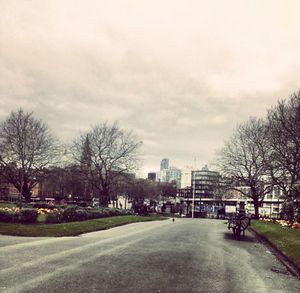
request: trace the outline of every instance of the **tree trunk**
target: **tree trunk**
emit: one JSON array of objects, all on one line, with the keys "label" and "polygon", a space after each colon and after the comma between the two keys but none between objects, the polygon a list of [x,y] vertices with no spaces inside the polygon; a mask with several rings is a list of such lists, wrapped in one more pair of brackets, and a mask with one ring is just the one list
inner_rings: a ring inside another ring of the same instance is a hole
[{"label": "tree trunk", "polygon": [[31,191],[30,191],[28,182],[25,180],[24,179],[23,186],[22,195],[24,196],[26,201],[29,202],[30,202],[31,196]]},{"label": "tree trunk", "polygon": [[254,213],[254,218],[257,219],[259,218],[259,201],[257,197],[255,197],[257,196],[253,197],[253,202],[255,214]]},{"label": "tree trunk", "polygon": [[258,203],[256,204],[254,204],[255,216],[254,215],[255,219],[257,219],[259,218],[259,207]]},{"label": "tree trunk", "polygon": [[104,187],[100,195],[99,201],[101,206],[106,207],[108,206],[109,202],[109,191],[107,187]]}]

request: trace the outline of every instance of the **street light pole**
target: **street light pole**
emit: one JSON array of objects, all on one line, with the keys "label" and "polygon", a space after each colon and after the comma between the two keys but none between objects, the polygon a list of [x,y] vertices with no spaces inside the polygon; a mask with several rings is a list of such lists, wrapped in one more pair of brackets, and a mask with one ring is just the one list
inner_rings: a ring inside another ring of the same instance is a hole
[{"label": "street light pole", "polygon": [[195,201],[195,171],[193,171],[193,195],[192,210],[192,218],[194,218]]},{"label": "street light pole", "polygon": [[277,219],[280,219],[280,207],[279,196],[280,190],[278,190],[278,195],[277,193],[278,197],[278,208],[277,215]]}]

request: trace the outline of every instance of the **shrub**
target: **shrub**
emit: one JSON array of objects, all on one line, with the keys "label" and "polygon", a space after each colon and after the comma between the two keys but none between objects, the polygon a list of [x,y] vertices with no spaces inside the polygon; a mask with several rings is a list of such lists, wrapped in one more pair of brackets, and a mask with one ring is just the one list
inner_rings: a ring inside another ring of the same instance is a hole
[{"label": "shrub", "polygon": [[36,209],[38,210],[38,214],[42,215],[47,214],[52,212],[52,210],[50,209],[40,208]]},{"label": "shrub", "polygon": [[104,217],[108,217],[112,216],[112,215],[109,209],[107,208],[102,208],[102,212],[104,216]]},{"label": "shrub", "polygon": [[134,212],[139,215],[144,216],[148,215],[149,214],[148,209],[146,205],[136,205],[134,208]]},{"label": "shrub", "polygon": [[69,205],[59,210],[61,215],[61,216],[57,215],[53,215],[52,216],[53,212],[49,213],[46,218],[46,223],[55,223],[50,221],[53,221],[67,222],[78,221],[82,221],[92,219],[108,217],[124,215],[128,215],[132,213],[131,212],[127,210],[123,210],[106,208],[83,208],[76,205]]},{"label": "shrub", "polygon": [[113,208],[111,209],[106,209],[106,214],[107,212],[108,216],[117,216],[128,215],[133,214],[128,210],[124,210]]},{"label": "shrub", "polygon": [[76,211],[76,217],[75,221],[83,221],[88,219],[88,213],[85,209],[79,208]]},{"label": "shrub", "polygon": [[65,210],[68,209],[72,208],[75,209],[79,208],[79,206],[74,204],[70,204],[66,205],[60,207]]},{"label": "shrub", "polygon": [[63,217],[64,221],[68,222],[75,221],[81,221],[86,220],[90,217],[88,217],[88,212],[84,209],[77,206],[69,206],[65,208],[63,212]]},{"label": "shrub", "polygon": [[61,211],[59,210],[53,210],[52,212],[47,214],[46,217],[45,223],[50,224],[58,224],[63,222],[63,215]]},{"label": "shrub", "polygon": [[107,214],[104,210],[100,209],[89,209],[87,213],[88,213],[88,217],[89,219],[93,219],[107,217]]},{"label": "shrub", "polygon": [[281,213],[281,218],[285,219],[283,220],[293,221],[294,219],[294,205],[293,201],[289,200],[288,200],[283,203]]},{"label": "shrub", "polygon": [[75,206],[68,206],[64,209],[63,214],[63,220],[67,222],[75,221],[76,217],[76,211],[77,207]]},{"label": "shrub", "polygon": [[104,213],[106,214],[106,217],[111,217],[115,215],[114,211],[108,208],[106,209],[104,209]]},{"label": "shrub", "polygon": [[25,224],[32,223],[36,223],[37,221],[38,216],[38,212],[36,209],[26,208],[25,208],[20,210],[19,219],[20,222]]},{"label": "shrub", "polygon": [[112,212],[113,212],[113,216],[118,216],[123,215],[123,212],[122,211],[117,209],[113,209]]},{"label": "shrub", "polygon": [[6,222],[10,223],[18,221],[17,220],[17,214],[16,212],[12,210],[0,209],[0,222]]}]

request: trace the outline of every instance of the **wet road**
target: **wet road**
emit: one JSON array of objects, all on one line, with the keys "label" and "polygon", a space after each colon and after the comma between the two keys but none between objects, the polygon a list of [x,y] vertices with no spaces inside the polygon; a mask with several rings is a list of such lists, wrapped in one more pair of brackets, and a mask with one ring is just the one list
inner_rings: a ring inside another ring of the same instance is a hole
[{"label": "wet road", "polygon": [[265,246],[255,240],[251,234],[247,233],[244,241],[235,241],[222,220],[196,219],[177,219],[174,223],[170,220],[164,221],[137,223],[104,231],[91,233],[76,237],[50,238],[32,238],[0,236],[0,292],[132,292],[226,292],[230,293],[257,292],[300,292],[300,281],[291,275],[268,250]]}]

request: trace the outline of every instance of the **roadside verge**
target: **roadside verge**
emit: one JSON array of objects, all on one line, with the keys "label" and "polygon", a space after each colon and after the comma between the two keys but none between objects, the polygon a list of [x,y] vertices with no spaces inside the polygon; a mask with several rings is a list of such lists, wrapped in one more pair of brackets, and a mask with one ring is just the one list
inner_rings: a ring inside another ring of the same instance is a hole
[{"label": "roadside verge", "polygon": [[84,221],[76,222],[72,222],[60,224],[28,224],[6,223],[0,223],[0,234],[7,235],[17,236],[40,237],[55,237],[72,236],[76,236],[85,233],[109,229],[115,227],[132,223],[139,222],[161,220],[168,219],[160,216],[134,216],[130,215],[128,216],[119,216],[96,219]]},{"label": "roadside verge", "polygon": [[[289,228],[283,228],[277,224],[267,223],[260,223],[260,221],[253,221],[253,224],[248,228],[256,237],[259,241],[266,245],[269,249],[287,268],[292,274],[300,279],[300,236],[300,230],[296,231]],[[285,229],[291,229],[290,231]]]}]

